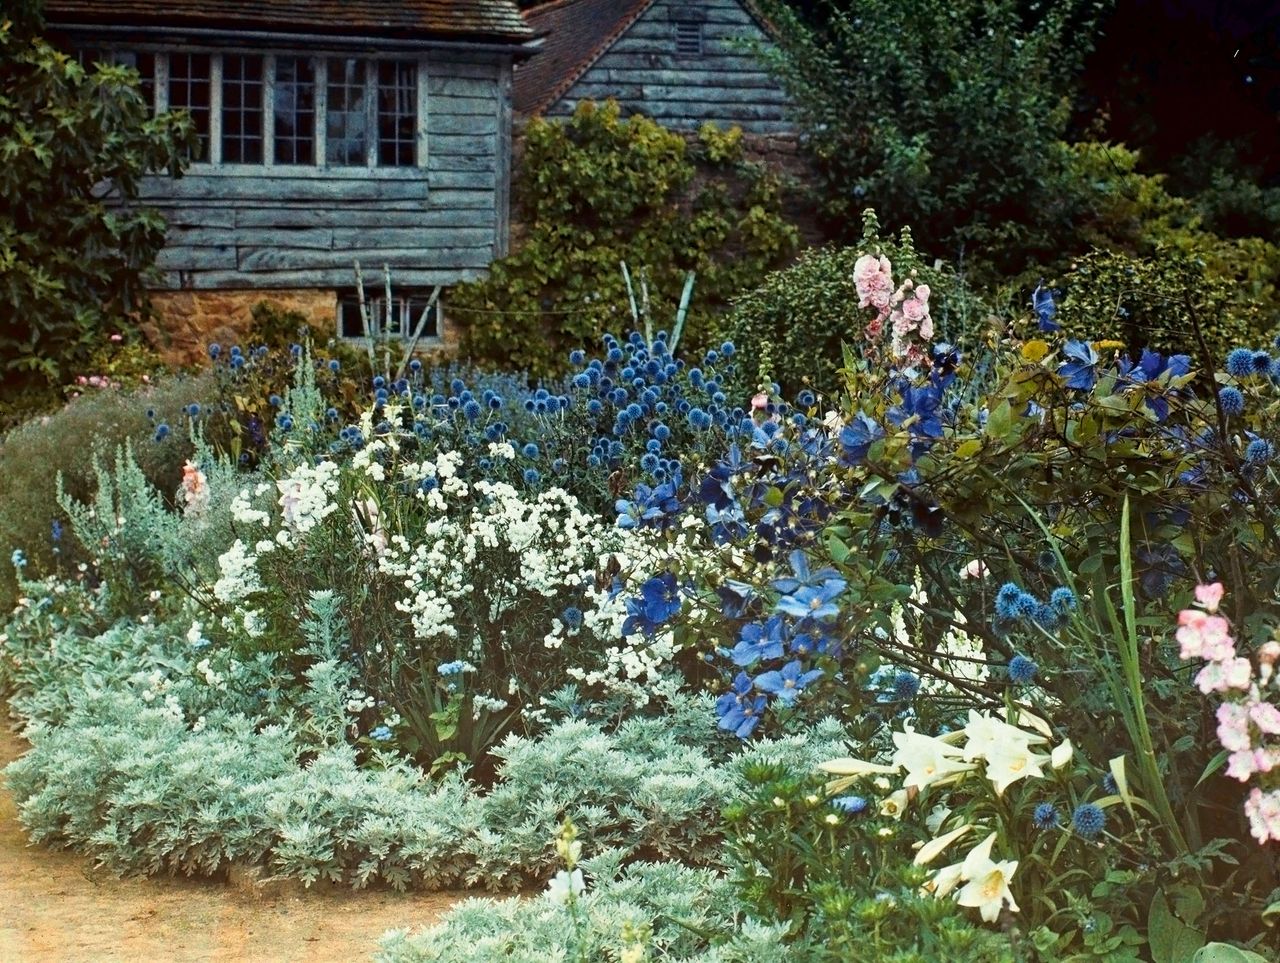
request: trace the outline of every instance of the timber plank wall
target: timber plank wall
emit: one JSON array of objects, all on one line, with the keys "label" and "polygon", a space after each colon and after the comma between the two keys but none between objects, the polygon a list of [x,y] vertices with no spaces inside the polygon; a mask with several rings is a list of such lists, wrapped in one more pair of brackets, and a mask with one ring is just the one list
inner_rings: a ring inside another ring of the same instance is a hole
[{"label": "timber plank wall", "polygon": [[[736,0],[659,0],[610,47],[546,113],[553,117],[570,116],[579,100],[616,98],[626,112],[642,113],[675,130],[695,130],[708,120],[727,128],[734,125],[753,135],[793,135],[797,127],[786,118],[789,100],[779,84],[741,44],[743,40],[767,41],[765,33]],[[691,9],[704,18],[702,55],[678,55],[673,23]]]},{"label": "timber plank wall", "polygon": [[353,262],[360,261],[367,283],[380,284],[383,264],[390,265],[395,283],[413,286],[448,285],[481,274],[507,247],[510,152],[510,62],[435,52],[427,60],[426,115],[427,162],[425,167],[338,168],[280,166],[243,168],[194,165],[182,178],[146,177],[140,202],[161,212],[168,224],[167,243],[157,262],[170,289],[348,287],[354,284]]}]

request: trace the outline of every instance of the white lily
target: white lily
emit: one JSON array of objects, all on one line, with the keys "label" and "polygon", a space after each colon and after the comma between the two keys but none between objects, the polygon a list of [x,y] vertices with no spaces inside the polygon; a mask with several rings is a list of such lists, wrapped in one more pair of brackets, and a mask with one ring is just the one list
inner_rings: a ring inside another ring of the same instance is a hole
[{"label": "white lily", "polygon": [[1052,750],[1050,757],[1051,761],[1051,765],[1053,769],[1061,769],[1070,762],[1073,756],[1073,746],[1069,738],[1068,738]]},{"label": "white lily", "polygon": [[913,859],[913,864],[918,866],[926,865],[934,860],[939,855],[953,842],[973,829],[972,824],[967,824],[940,837],[934,839],[922,846]]},{"label": "white lily", "polygon": [[967,740],[963,750],[963,758],[967,760],[986,758],[1000,747],[1012,744],[1032,745],[1045,743],[1048,739],[1027,732],[989,715],[982,714],[973,709],[969,710],[968,722],[964,730]]},{"label": "white lily", "polygon": [[893,737],[897,750],[893,757],[894,763],[906,769],[907,774],[903,782],[904,788],[916,787],[922,789],[947,776],[970,770],[974,767],[963,762],[958,758],[961,750],[940,740],[909,731],[894,733]]},{"label": "white lily", "polygon": [[833,775],[846,776],[858,776],[872,774],[892,774],[898,772],[900,767],[879,764],[852,758],[844,757],[819,763],[818,768]]},{"label": "white lily", "polygon": [[955,863],[939,869],[922,887],[923,892],[930,893],[939,899],[948,895],[961,881],[961,874],[963,863]]},{"label": "white lily", "polygon": [[1050,756],[1034,753],[1026,743],[1004,742],[987,755],[985,774],[992,782],[998,796],[1002,796],[1007,787],[1020,779],[1030,776],[1043,777],[1043,764],[1050,762]]},{"label": "white lily", "polygon": [[997,834],[993,833],[970,852],[961,866],[961,877],[967,881],[957,894],[957,902],[961,905],[978,909],[983,920],[993,924],[1007,901],[1010,911],[1019,911],[1008,884],[1019,866],[1017,861],[992,861],[989,854]]}]

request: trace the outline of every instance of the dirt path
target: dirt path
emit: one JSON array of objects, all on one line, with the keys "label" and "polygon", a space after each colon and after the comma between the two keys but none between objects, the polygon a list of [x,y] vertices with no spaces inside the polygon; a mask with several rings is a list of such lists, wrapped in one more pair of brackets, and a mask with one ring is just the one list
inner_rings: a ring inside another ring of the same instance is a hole
[{"label": "dirt path", "polygon": [[[118,879],[93,871],[86,859],[75,854],[29,846],[16,815],[13,799],[0,787],[0,961],[10,963],[68,963],[228,961],[251,963],[291,963],[366,960],[376,951],[378,938],[387,928],[428,925],[463,895],[444,893],[402,895],[391,892],[331,892],[269,898],[243,893],[219,883],[180,879]],[[8,730],[0,712],[0,766],[20,755],[27,746]]]}]

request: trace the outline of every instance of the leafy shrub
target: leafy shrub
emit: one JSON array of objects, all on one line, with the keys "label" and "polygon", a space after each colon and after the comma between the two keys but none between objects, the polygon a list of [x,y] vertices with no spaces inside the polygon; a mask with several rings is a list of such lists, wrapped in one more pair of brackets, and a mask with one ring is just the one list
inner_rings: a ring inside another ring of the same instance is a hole
[{"label": "leafy shrub", "polygon": [[526,369],[536,378],[562,373],[569,349],[597,342],[603,332],[634,324],[620,263],[625,261],[633,275],[633,294],[647,326],[671,326],[690,270],[697,275],[686,326],[692,339],[706,338],[711,318],[738,292],[787,259],[795,249],[798,234],[780,215],[780,186],[774,174],[743,164],[738,140],[708,127],[699,134],[700,149],[692,154],[683,137],[640,115],[621,120],[617,104],[583,102],[566,124],[536,119],[527,126],[518,192],[519,216],[527,231],[515,253],[494,263],[486,279],[454,288],[448,309],[460,319],[463,353],[477,361]]},{"label": "leafy shrub", "polygon": [[852,274],[858,257],[872,249],[887,255],[896,266],[939,293],[933,308],[939,324],[955,342],[965,348],[982,343],[982,326],[988,322],[989,312],[947,266],[926,264],[915,249],[908,231],[896,239],[881,239],[875,216],[869,211],[863,215],[864,233],[858,246],[820,249],[803,252],[795,265],[768,275],[760,286],[735,299],[732,310],[721,322],[722,332],[747,357],[758,358],[761,373],[779,384],[785,397],[791,397],[807,386],[830,397],[839,383],[837,372],[843,364],[843,345],[859,341],[866,318],[865,308],[860,308]]},{"label": "leafy shrub", "polygon": [[[153,116],[138,89],[137,73],[120,67],[99,65],[90,72],[34,34],[36,17],[0,22],[0,153],[6,161],[0,173],[0,279],[0,300],[7,317],[0,339],[0,366],[8,383],[18,378],[57,383],[87,359],[110,330],[133,330],[132,314],[146,305],[143,278],[164,243],[164,220],[155,212],[134,207],[142,175],[152,172],[179,172],[195,134],[187,116],[179,112]],[[99,188],[107,182],[122,203],[106,203]]]},{"label": "leafy shrub", "polygon": [[[66,492],[77,499],[91,498],[94,488],[93,456],[110,459],[118,447],[133,441],[134,454],[145,476],[165,495],[177,490],[184,462],[195,450],[180,430],[187,420],[186,407],[207,400],[213,385],[208,375],[159,378],[150,386],[133,392],[111,388],[93,389],[52,414],[36,418],[0,438],[0,488],[5,494],[0,507],[0,543],[6,552],[22,549],[35,572],[50,572],[60,565],[65,572],[87,559],[68,535],[59,541],[53,540],[53,521],[66,522],[65,516],[58,506],[56,479],[61,475]],[[0,608],[10,609],[16,596],[11,568],[6,567],[0,582]],[[163,441],[154,440],[160,423],[169,432]]]},{"label": "leafy shrub", "polygon": [[911,223],[935,254],[1017,268],[1071,223],[1071,212],[1062,205],[1068,165],[1061,141],[1068,126],[1070,89],[1096,32],[1097,5],[1082,2],[1056,3],[1027,19],[1015,1],[876,0],[845,9],[823,4],[817,26],[781,0],[770,0],[761,7],[778,29],[779,45],[768,55],[796,104],[819,174],[822,203],[836,229],[848,240],[863,206],[875,206],[892,229]]}]

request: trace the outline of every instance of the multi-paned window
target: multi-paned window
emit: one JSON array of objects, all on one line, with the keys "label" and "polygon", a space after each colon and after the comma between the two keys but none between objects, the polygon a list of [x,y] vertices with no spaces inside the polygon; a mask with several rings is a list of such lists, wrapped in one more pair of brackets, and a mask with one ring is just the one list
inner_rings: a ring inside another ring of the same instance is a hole
[{"label": "multi-paned window", "polygon": [[368,114],[366,94],[368,72],[364,61],[356,58],[329,58],[327,66],[326,161],[332,166],[365,166],[367,162],[366,146],[368,142]]},{"label": "multi-paned window", "polygon": [[275,61],[273,113],[274,131],[274,162],[281,165],[311,165],[315,163],[315,68],[311,58],[278,56]]},{"label": "multi-paned window", "polygon": [[221,150],[222,163],[259,164],[263,162],[264,131],[263,126],[263,59],[261,55],[227,54],[222,59]]},{"label": "multi-paned window", "polygon": [[82,64],[104,62],[129,65],[140,72],[143,95],[159,110],[186,110],[192,118],[200,145],[192,160],[218,165],[357,167],[412,167],[426,164],[422,115],[425,81],[419,60],[238,52],[157,51],[149,52],[83,47],[76,52]]},{"label": "multi-paned window", "polygon": [[140,78],[140,91],[147,103],[154,104],[155,96],[155,57],[152,53],[127,50],[108,50],[87,47],[78,49],[76,53],[79,63],[87,69],[98,63],[129,67],[137,71]]},{"label": "multi-paned window", "polygon": [[194,160],[210,160],[211,98],[211,58],[210,54],[190,53],[170,53],[167,58],[168,76],[167,105],[170,110],[186,110],[192,118],[200,145]]},{"label": "multi-paned window", "polygon": [[[430,292],[414,291],[405,293],[393,292],[390,321],[388,325],[384,295],[369,295],[365,303],[365,310],[370,322],[389,337],[400,339],[410,339],[423,323],[419,338],[425,341],[438,339],[441,335],[439,298],[433,301]],[[359,298],[353,290],[340,294],[338,302],[338,332],[341,337],[349,339],[361,339],[365,337],[365,325],[360,313]]]}]

